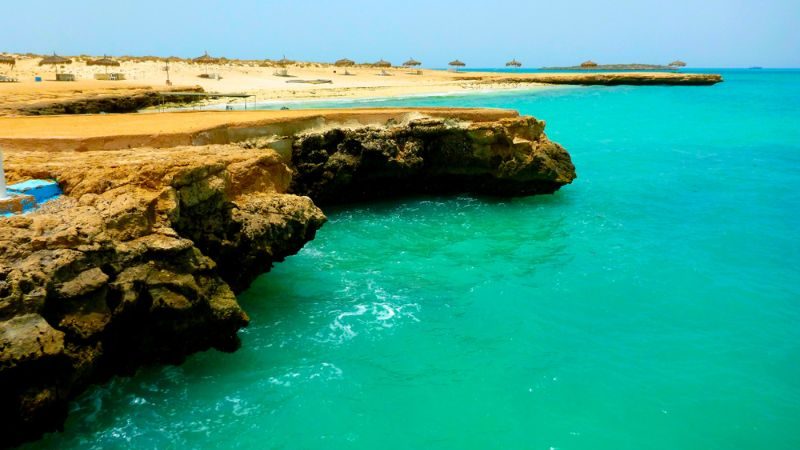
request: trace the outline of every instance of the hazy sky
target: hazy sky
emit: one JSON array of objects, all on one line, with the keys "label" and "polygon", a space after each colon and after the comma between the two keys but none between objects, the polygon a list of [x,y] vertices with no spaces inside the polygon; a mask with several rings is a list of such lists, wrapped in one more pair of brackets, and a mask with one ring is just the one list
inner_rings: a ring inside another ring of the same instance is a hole
[{"label": "hazy sky", "polygon": [[3,0],[3,23],[0,27],[0,51],[76,54],[199,56],[205,49],[213,55],[234,58],[281,58],[326,61],[347,57],[362,62],[385,58],[397,64],[412,56],[430,67],[441,67],[456,57],[473,67],[496,67],[515,56],[529,67],[575,64],[590,58],[601,63],[639,62],[666,63],[680,57],[694,67],[727,67],[731,66],[800,67],[800,0],[655,0],[633,1],[549,0],[545,2],[518,0],[402,0],[386,1],[342,0],[331,1],[293,0],[134,0],[112,1],[88,0]]}]

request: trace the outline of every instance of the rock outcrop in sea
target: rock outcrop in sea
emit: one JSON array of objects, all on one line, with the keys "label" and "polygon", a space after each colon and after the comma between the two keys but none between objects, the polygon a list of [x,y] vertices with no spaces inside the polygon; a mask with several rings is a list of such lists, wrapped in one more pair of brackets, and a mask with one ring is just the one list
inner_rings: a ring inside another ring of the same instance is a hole
[{"label": "rock outcrop in sea", "polygon": [[230,351],[238,347],[237,331],[249,323],[235,296],[273,264],[298,251],[327,220],[317,204],[331,204],[418,193],[472,192],[499,195],[550,194],[576,177],[568,152],[545,137],[543,121],[512,115],[490,120],[465,120],[482,116],[477,112],[436,116],[404,113],[379,124],[331,124],[306,128],[291,125],[260,134],[223,132],[218,126],[210,136],[242,136],[235,142],[78,152],[38,150],[21,142],[7,157],[7,172],[12,181],[33,178],[56,178],[65,195],[32,213],[0,219],[0,393],[0,426],[4,445],[13,445],[62,426],[69,401],[91,384],[105,382],[110,376],[131,374],[144,364],[179,363],[189,354],[211,348]]}]

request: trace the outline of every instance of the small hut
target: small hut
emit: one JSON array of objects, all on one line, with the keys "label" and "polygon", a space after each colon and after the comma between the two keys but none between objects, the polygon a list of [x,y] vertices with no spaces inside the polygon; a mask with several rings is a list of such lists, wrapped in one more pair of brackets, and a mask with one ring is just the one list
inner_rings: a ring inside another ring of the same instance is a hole
[{"label": "small hut", "polygon": [[463,62],[457,59],[452,61],[448,64],[448,65],[454,68],[455,71],[457,71],[459,67],[465,67],[466,64]]},{"label": "small hut", "polygon": [[512,60],[506,63],[505,66],[507,67],[511,67],[518,68],[522,67],[522,63],[516,60],[517,59],[512,59]]},{"label": "small hut", "polygon": [[9,65],[12,70],[16,63],[16,59],[14,57],[5,55],[0,55],[0,65]]},{"label": "small hut", "polygon": [[382,59],[373,64],[374,67],[381,68],[388,68],[392,67],[392,64],[389,62]]},{"label": "small hut", "polygon": [[421,66],[422,63],[412,58],[402,64],[405,67],[416,67]]},{"label": "small hut", "polygon": [[583,68],[594,68],[598,67],[598,64],[596,62],[589,60],[582,63],[581,63],[580,67]]},{"label": "small hut", "polygon": [[59,56],[54,53],[52,56],[48,56],[44,58],[39,62],[39,66],[50,65],[54,66],[56,74],[58,74],[58,70],[59,66],[67,65],[72,63],[71,59]]},{"label": "small hut", "polygon": [[335,66],[340,67],[351,67],[355,65],[355,61],[345,58],[343,59],[337,60],[334,64]]},{"label": "small hut", "polygon": [[671,67],[677,67],[675,68],[682,67],[686,67],[686,63],[680,60],[677,60],[672,62],[668,65]]}]

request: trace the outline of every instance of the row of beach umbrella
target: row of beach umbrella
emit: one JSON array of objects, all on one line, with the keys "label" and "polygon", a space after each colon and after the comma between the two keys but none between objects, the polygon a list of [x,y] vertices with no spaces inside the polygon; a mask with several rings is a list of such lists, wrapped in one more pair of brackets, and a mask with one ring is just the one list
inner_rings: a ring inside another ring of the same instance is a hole
[{"label": "row of beach umbrella", "polygon": [[[43,58],[39,63],[40,66],[49,65],[55,66],[57,72],[59,66],[71,64],[72,60],[58,55],[54,54]],[[116,67],[121,66],[119,62],[106,56],[102,58],[88,61],[86,65],[95,66],[104,66],[108,71],[108,67]],[[211,57],[206,51],[202,56],[192,59],[193,63],[209,65],[223,62],[224,58]],[[16,63],[16,59],[10,56],[4,55],[0,55],[0,65],[9,65],[13,67]],[[349,59],[345,58],[336,61],[334,65],[340,67],[349,67],[354,66],[358,63]],[[380,68],[389,68],[393,65],[388,61],[382,59],[371,65]],[[412,58],[403,63],[402,66],[407,67],[417,67],[422,65],[422,63]],[[295,61],[287,59],[284,54],[283,58],[275,62],[278,65],[284,67],[295,63]],[[457,59],[448,63],[449,66],[456,68],[467,66],[464,62]],[[517,68],[522,67],[522,63],[513,58],[512,60],[506,63],[506,67],[512,67]],[[596,62],[590,60],[581,63],[581,67],[586,68],[591,68],[599,66]],[[677,60],[669,64],[669,66],[676,67],[685,67],[687,63]]]},{"label": "row of beach umbrella", "polygon": [[[222,58],[211,57],[206,51],[202,56],[192,59],[192,62],[200,64],[217,64],[222,62]],[[351,67],[357,65],[356,61],[346,58],[334,61],[334,65],[338,67]],[[393,66],[392,63],[381,58],[380,60],[369,65],[374,67],[383,68],[389,68]],[[412,58],[403,63],[402,66],[407,67],[417,67],[422,65],[422,63]],[[287,59],[284,54],[282,59],[274,62],[280,66],[287,66],[295,63],[295,61]],[[447,64],[453,67],[463,67],[467,64],[457,59]],[[508,67],[520,67],[523,65],[515,59],[505,64]]]},{"label": "row of beach umbrella", "polygon": [[[43,58],[39,63],[40,66],[51,65],[56,67],[72,63],[71,59],[60,56],[54,53],[54,54]],[[116,67],[120,66],[120,62],[105,56],[102,58],[88,61],[87,65],[91,66]],[[206,51],[204,54],[191,60],[194,64],[218,64],[224,61],[224,58],[211,57]],[[349,67],[357,65],[355,61],[346,58],[335,61],[334,65],[341,67]],[[0,55],[0,64],[15,65],[16,61],[12,56]],[[388,61],[382,59],[372,64],[373,67],[386,68],[392,67],[392,64]],[[412,58],[403,63],[402,66],[407,67],[417,67],[422,65],[422,63]],[[278,66],[288,66],[296,62],[285,57],[275,62]],[[456,67],[463,67],[467,64],[457,59],[448,63],[449,66]],[[508,67],[522,67],[521,63],[514,58],[505,65]]]},{"label": "row of beach umbrella", "polygon": [[[39,63],[39,66],[44,66],[48,65],[55,66],[57,71],[59,66],[67,65],[72,63],[71,59],[60,56],[54,53],[54,54],[43,58]],[[87,65],[92,66],[103,66],[107,68],[109,67],[120,66],[119,62],[105,56],[103,58],[87,61]],[[15,66],[16,62],[16,58],[6,55],[0,55],[0,65],[6,65]]]}]

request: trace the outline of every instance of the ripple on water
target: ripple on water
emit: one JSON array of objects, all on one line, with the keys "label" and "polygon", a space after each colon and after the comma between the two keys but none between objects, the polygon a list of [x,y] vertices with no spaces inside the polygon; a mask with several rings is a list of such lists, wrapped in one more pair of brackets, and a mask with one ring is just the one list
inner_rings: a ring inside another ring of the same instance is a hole
[{"label": "ripple on water", "polygon": [[[316,333],[315,340],[322,343],[343,343],[363,334],[370,335],[399,325],[408,321],[419,322],[417,315],[421,309],[418,303],[409,302],[404,295],[390,294],[372,279],[365,282],[348,282],[343,289],[337,292],[337,301],[333,304],[344,305],[347,309],[339,308],[331,309],[325,313],[331,319],[327,326]],[[366,289],[359,287],[366,284]]]}]

